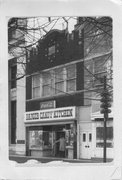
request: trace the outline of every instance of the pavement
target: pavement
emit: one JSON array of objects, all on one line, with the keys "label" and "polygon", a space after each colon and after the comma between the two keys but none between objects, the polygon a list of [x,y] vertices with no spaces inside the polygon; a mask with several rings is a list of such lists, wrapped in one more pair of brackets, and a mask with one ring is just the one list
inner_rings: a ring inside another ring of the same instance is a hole
[{"label": "pavement", "polygon": [[[54,161],[60,161],[72,163],[103,163],[103,159],[102,158],[98,158],[84,159],[71,159],[63,158],[47,157],[40,157],[42,158],[30,156],[16,155],[10,155],[9,158],[9,160],[15,161],[19,163],[25,163],[29,160],[36,160],[42,163],[46,163]],[[107,164],[108,162],[112,162],[114,160],[112,159],[108,159],[106,160]]]}]

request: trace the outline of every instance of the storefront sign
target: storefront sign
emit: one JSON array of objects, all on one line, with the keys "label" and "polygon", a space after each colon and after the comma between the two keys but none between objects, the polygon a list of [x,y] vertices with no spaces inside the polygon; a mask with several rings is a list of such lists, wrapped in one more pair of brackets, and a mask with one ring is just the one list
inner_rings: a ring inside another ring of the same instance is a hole
[{"label": "storefront sign", "polygon": [[46,121],[51,120],[55,120],[70,119],[74,119],[76,117],[75,112],[75,107],[67,107],[63,108],[59,108],[47,110],[34,111],[28,112],[25,113],[25,122],[34,121],[40,121],[44,120]]},{"label": "storefront sign", "polygon": [[40,109],[50,109],[55,108],[55,101],[47,101],[45,102],[41,102],[40,105]]}]

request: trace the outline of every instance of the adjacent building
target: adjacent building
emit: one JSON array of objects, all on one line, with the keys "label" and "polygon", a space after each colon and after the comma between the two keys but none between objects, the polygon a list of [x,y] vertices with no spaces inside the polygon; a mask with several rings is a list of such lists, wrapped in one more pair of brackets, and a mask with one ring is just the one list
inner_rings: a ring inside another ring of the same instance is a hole
[{"label": "adjacent building", "polygon": [[9,148],[10,154],[17,153],[19,153],[24,154],[25,150],[25,129],[23,119],[24,119],[25,107],[25,73],[24,68],[25,70],[25,64],[24,64],[26,60],[25,55],[25,49],[20,47],[25,46],[25,36],[21,30],[21,27],[25,27],[26,25],[26,19],[16,18],[10,18],[8,22],[8,77],[9,83],[8,81],[9,87]]}]

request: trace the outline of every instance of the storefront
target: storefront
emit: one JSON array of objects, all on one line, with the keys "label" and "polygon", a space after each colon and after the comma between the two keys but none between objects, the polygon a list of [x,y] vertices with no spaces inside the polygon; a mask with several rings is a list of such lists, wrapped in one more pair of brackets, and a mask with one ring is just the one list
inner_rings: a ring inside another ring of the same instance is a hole
[{"label": "storefront", "polygon": [[[93,150],[92,153],[92,157],[103,158],[104,139],[104,119],[103,114],[102,114],[98,111],[99,112],[92,113],[91,120],[92,118],[92,132],[93,136],[92,145]],[[114,142],[114,135],[113,131],[114,133],[113,122],[113,110],[111,107],[111,113],[109,115],[108,121],[106,123],[106,128],[107,126],[106,131],[107,131],[106,134],[106,148],[107,158],[113,159],[114,155],[114,148],[113,144],[114,146],[113,140]]]},{"label": "storefront", "polygon": [[68,158],[70,159],[77,158],[77,134],[76,136],[77,126],[76,107],[65,107],[63,108],[48,109],[44,110],[27,112],[25,114],[26,137],[26,155],[40,157],[62,157],[60,151],[60,143],[59,139],[64,136],[65,142],[64,158]]}]

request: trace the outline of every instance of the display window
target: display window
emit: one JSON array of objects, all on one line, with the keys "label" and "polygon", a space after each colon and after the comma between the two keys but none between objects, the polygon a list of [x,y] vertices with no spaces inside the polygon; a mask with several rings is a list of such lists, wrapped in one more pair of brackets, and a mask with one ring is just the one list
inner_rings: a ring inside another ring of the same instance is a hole
[{"label": "display window", "polygon": [[[96,130],[96,147],[98,147],[103,148],[104,146],[104,127],[97,127]],[[107,129],[106,133],[107,131],[106,138],[106,145],[108,148],[112,148],[113,146],[113,127],[109,127],[105,128]]]},{"label": "display window", "polygon": [[[32,127],[28,129],[28,138],[29,138],[28,142],[28,146],[29,154],[33,156],[38,155],[36,156],[43,157],[68,157],[69,152],[69,148],[71,150],[72,147],[72,153],[73,153],[74,135],[72,129],[68,123],[68,125],[50,126],[36,127]],[[61,152],[61,146],[63,146],[63,152]],[[63,139],[60,138],[64,137],[63,138]]]},{"label": "display window", "polygon": [[33,131],[29,131],[29,147],[30,149],[37,148],[43,149],[46,148],[52,148],[53,144],[53,139],[52,135],[53,136],[52,132],[45,131],[41,130],[31,130]]}]

